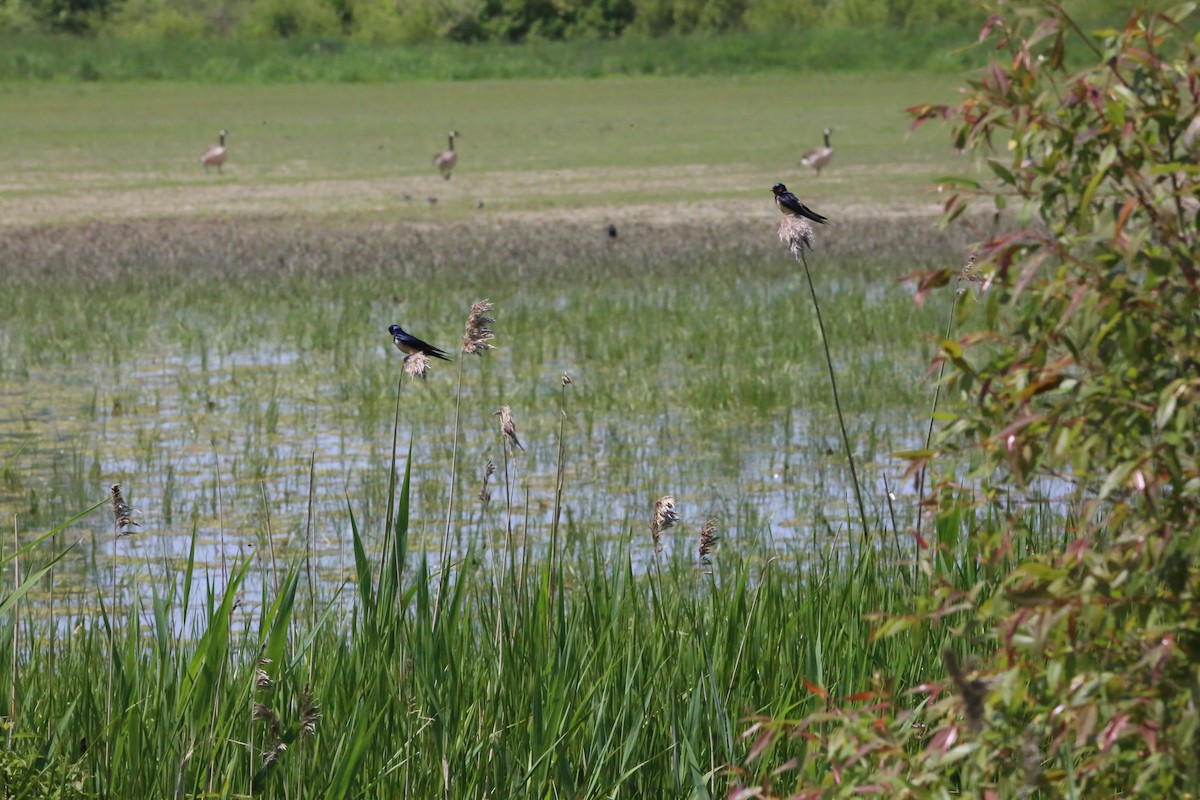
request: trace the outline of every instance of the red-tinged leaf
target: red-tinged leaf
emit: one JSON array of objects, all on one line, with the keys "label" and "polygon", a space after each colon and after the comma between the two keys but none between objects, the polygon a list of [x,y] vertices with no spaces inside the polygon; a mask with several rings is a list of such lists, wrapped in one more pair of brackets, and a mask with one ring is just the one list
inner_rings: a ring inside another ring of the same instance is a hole
[{"label": "red-tinged leaf", "polygon": [[970,610],[974,608],[973,604],[967,603],[958,603],[938,609],[930,615],[932,619],[939,619],[948,615],[962,611]]},{"label": "red-tinged leaf", "polygon": [[1071,300],[1058,323],[1060,330],[1065,322],[1071,318],[1084,297],[1092,290],[1087,284],[1080,284],[1073,293]]},{"label": "red-tinged leaf", "polygon": [[935,119],[945,120],[949,118],[951,113],[949,105],[939,104],[923,104],[907,108],[906,112],[915,118],[909,128],[910,133],[915,130],[927,121]]},{"label": "red-tinged leaf", "polygon": [[958,727],[953,725],[946,728],[939,729],[930,739],[926,749],[929,751],[934,751],[944,754],[957,742],[958,736]]},{"label": "red-tinged leaf", "polygon": [[953,270],[943,269],[924,273],[920,278],[917,288],[914,294],[914,300],[918,306],[922,306],[926,297],[932,290],[948,285],[956,274]]},{"label": "red-tinged leaf", "polygon": [[1139,731],[1142,737],[1150,751],[1154,752],[1158,750],[1158,744],[1159,724],[1154,721],[1148,721],[1139,725]]},{"label": "red-tinged leaf", "polygon": [[931,703],[945,688],[943,684],[937,683],[923,683],[908,691],[911,694],[927,694]]},{"label": "red-tinged leaf", "polygon": [[1000,431],[994,438],[998,441],[1002,442],[1010,436],[1019,432],[1030,425],[1043,419],[1045,415],[1037,413],[1023,415]]},{"label": "red-tinged leaf", "polygon": [[1045,38],[1055,33],[1059,30],[1059,21],[1055,18],[1051,17],[1041,21],[1026,41],[1026,46],[1030,47]]},{"label": "red-tinged leaf", "polygon": [[1108,752],[1127,726],[1130,720],[1130,715],[1126,713],[1121,713],[1109,721],[1101,732],[1100,739],[1100,746],[1101,752]]},{"label": "red-tinged leaf", "polygon": [[978,38],[978,42],[982,42],[987,39],[993,29],[997,26],[1003,26],[1003,18],[998,15],[993,15],[985,22],[980,31]]},{"label": "red-tinged leaf", "polygon": [[798,758],[792,757],[776,768],[770,773],[772,777],[776,777],[784,773],[795,769],[799,764]]},{"label": "red-tinged leaf", "polygon": [[877,692],[871,690],[867,690],[844,698],[844,702],[861,702],[872,699],[878,696]]},{"label": "red-tinged leaf", "polygon": [[930,546],[928,541],[919,533],[914,530],[913,533],[914,539],[919,549],[924,550],[928,549]]},{"label": "red-tinged leaf", "polygon": [[832,773],[836,784],[840,786],[842,782],[842,776],[840,767],[836,764],[831,764],[830,767]]},{"label": "red-tinged leaf", "polygon": [[1138,204],[1138,199],[1131,197],[1125,201],[1121,208],[1116,221],[1114,232],[1114,240],[1120,237],[1127,221],[1133,210]]},{"label": "red-tinged leaf", "polygon": [[810,682],[806,679],[802,679],[804,686],[813,694],[823,699],[827,698],[828,694],[827,690]]},{"label": "red-tinged leaf", "polygon": [[1086,705],[1079,713],[1076,729],[1075,748],[1082,748],[1091,740],[1097,721],[1098,711],[1095,705]]},{"label": "red-tinged leaf", "polygon": [[746,763],[753,763],[772,743],[775,733],[773,729],[765,729],[761,733],[752,746],[746,757]]},{"label": "red-tinged leaf", "polygon": [[1000,94],[1007,95],[1011,88],[1011,83],[1004,69],[998,63],[993,61],[989,64],[987,69],[991,79],[993,88]]},{"label": "red-tinged leaf", "polygon": [[855,787],[854,792],[856,794],[882,794],[888,791],[885,787],[879,784],[866,784]]},{"label": "red-tinged leaf", "polygon": [[741,734],[741,738],[748,738],[756,733],[763,725],[763,721],[760,720],[756,722]]}]

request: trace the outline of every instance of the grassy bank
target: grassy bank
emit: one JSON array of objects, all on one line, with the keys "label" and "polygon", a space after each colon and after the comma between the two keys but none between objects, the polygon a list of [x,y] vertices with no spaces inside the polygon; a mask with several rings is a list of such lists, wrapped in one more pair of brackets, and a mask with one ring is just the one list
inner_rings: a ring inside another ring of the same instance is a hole
[{"label": "grassy bank", "polygon": [[810,30],[803,33],[737,34],[560,42],[392,45],[374,45],[335,39],[302,39],[259,42],[130,40],[84,38],[12,37],[0,43],[0,81],[106,82],[151,81],[211,83],[377,82],[408,80],[454,81],[492,79],[592,78],[624,76],[697,76],[804,75],[847,72],[954,73],[984,63],[986,52],[966,46],[974,39],[975,30],[922,25],[901,35],[889,29]]}]

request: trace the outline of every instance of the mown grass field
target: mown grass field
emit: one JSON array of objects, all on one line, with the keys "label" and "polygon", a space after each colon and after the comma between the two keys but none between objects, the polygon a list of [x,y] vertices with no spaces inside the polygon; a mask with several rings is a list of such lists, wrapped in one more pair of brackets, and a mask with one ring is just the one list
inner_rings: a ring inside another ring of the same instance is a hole
[{"label": "mown grass field", "polygon": [[[15,742],[6,762],[30,788],[43,779],[77,788],[76,796],[723,797],[751,743],[738,737],[748,715],[799,715],[821,701],[810,685],[849,694],[865,675],[886,668],[902,693],[955,637],[949,628],[873,642],[864,613],[909,609],[928,581],[973,582],[969,516],[926,533],[946,548],[934,559],[911,547],[915,497],[891,451],[922,441],[930,405],[929,339],[944,330],[951,298],[917,309],[900,277],[922,266],[964,260],[967,236],[937,231],[928,181],[961,165],[935,132],[907,138],[903,105],[953,97],[949,80],[820,77],[257,87],[9,86],[0,96],[0,143],[15,164],[0,181],[0,506],[23,542],[91,507],[118,481],[141,512],[142,534],[116,539],[103,509],[4,564],[23,576],[83,537],[20,604],[10,594],[0,653]],[[797,266],[777,239],[770,185],[780,179],[829,218],[810,257],[867,502],[872,544],[861,548],[811,303]],[[455,352],[472,301],[493,300],[497,349],[459,366],[439,364],[426,382],[405,381],[385,328],[392,322]],[[837,127],[835,165],[818,179],[795,163],[827,124]],[[656,497],[674,494],[682,517],[656,558],[647,528]],[[230,128],[231,159],[223,176],[203,174],[197,157],[219,126]],[[462,131],[460,169],[446,183],[428,163],[450,126]],[[696,535],[710,516],[723,539],[711,573],[699,568]],[[526,451],[506,450],[493,411],[511,405]],[[1055,537],[1050,516],[1037,518],[1029,547]],[[488,505],[477,498],[487,460],[497,465]]]},{"label": "mown grass field", "polygon": [[[879,76],[570,80],[362,85],[186,87],[159,84],[46,86],[12,84],[0,91],[0,112],[9,123],[0,135],[10,165],[0,183],[0,224],[20,224],[102,218],[338,213],[375,219],[472,220],[600,207],[596,214],[688,216],[719,216],[730,210],[767,217],[774,213],[768,188],[776,181],[801,182],[806,200],[829,207],[835,220],[889,209],[928,206],[931,177],[961,165],[949,156],[944,137],[927,130],[909,138],[903,107],[922,101],[954,99],[950,78]],[[799,155],[818,144],[825,126],[836,127],[837,166],[816,181],[798,167]],[[444,183],[429,164],[451,127],[460,131],[461,162],[454,179]],[[230,130],[230,159],[223,176],[203,174],[198,158],[222,126]]]}]

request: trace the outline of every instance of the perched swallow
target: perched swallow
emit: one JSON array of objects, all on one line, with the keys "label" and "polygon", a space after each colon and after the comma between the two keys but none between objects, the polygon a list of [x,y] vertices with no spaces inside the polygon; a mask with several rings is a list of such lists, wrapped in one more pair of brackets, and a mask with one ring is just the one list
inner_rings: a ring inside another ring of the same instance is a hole
[{"label": "perched swallow", "polygon": [[399,325],[393,324],[388,329],[392,335],[394,344],[399,350],[407,355],[417,352],[433,357],[448,361],[453,361],[444,351],[429,344],[405,332]]},{"label": "perched swallow", "polygon": [[775,201],[783,214],[794,216],[801,216],[822,224],[826,222],[827,218],[813,211],[803,204],[795,195],[788,191],[785,185],[781,183],[777,183],[771,188],[775,196]]}]

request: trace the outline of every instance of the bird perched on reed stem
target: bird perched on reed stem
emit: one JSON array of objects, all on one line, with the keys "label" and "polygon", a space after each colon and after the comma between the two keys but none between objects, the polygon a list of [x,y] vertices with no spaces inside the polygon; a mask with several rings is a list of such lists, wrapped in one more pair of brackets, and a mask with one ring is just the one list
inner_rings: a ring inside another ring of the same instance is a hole
[{"label": "bird perched on reed stem", "polygon": [[393,338],[393,342],[398,349],[407,355],[419,353],[446,361],[453,361],[446,352],[406,332],[398,324],[393,324],[387,329]]},{"label": "bird perched on reed stem", "polygon": [[828,165],[832,160],[834,153],[831,141],[832,128],[824,128],[824,146],[813,149],[804,154],[801,158],[801,165],[814,168],[819,176],[822,168]]},{"label": "bird perched on reed stem", "polygon": [[460,134],[454,130],[448,131],[448,148],[440,152],[433,157],[433,165],[438,168],[444,179],[449,180],[451,177],[451,172],[457,164],[458,155],[455,146],[455,140]]},{"label": "bird perched on reed stem", "polygon": [[219,174],[228,156],[228,152],[225,144],[225,140],[228,133],[226,129],[220,129],[218,136],[219,140],[218,144],[209,147],[204,153],[201,158],[201,162],[207,172],[209,167],[215,166]]},{"label": "bird perched on reed stem", "polygon": [[775,196],[775,202],[784,215],[804,217],[822,224],[826,222],[827,218],[813,211],[803,204],[793,193],[789,192],[784,184],[778,183],[771,188]]}]

